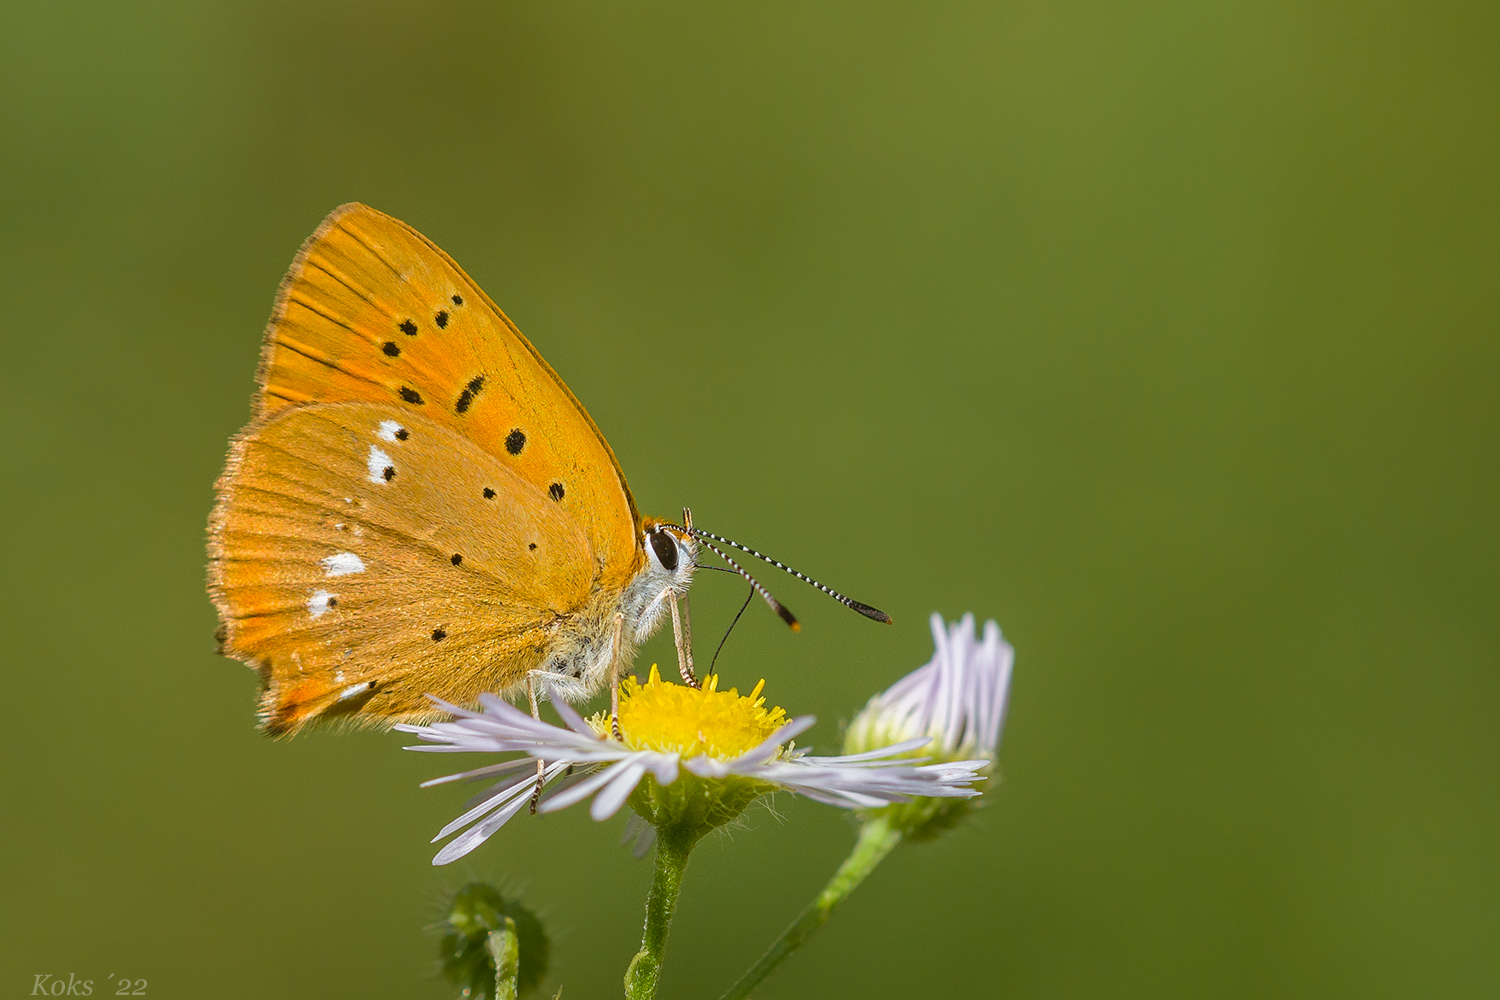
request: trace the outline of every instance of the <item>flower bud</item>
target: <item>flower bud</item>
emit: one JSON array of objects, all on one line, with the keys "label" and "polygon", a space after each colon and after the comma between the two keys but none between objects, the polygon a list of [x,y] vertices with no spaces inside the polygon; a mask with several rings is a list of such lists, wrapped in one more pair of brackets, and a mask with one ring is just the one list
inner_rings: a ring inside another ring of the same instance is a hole
[{"label": "flower bud", "polygon": [[490,884],[472,881],[453,894],[446,919],[441,925],[440,960],[444,977],[460,990],[459,997],[465,1000],[491,1000],[495,987],[495,964],[487,948],[489,933],[503,927],[506,916],[514,922],[519,948],[518,994],[524,996],[537,987],[547,974],[550,956],[550,942],[542,923],[533,912],[516,901],[507,899]]},{"label": "flower bud", "polygon": [[[932,768],[980,764],[981,779],[973,786],[981,790],[989,785],[1007,706],[1014,653],[994,621],[985,622],[983,640],[975,640],[973,615],[967,615],[959,622],[947,627],[939,614],[933,614],[931,622],[936,648],[933,659],[872,698],[845,731],[844,754],[861,754],[924,737],[929,742],[909,752],[912,757],[926,758]],[[957,824],[980,799],[915,797],[862,812],[867,819],[880,816],[910,839],[930,839]]]}]

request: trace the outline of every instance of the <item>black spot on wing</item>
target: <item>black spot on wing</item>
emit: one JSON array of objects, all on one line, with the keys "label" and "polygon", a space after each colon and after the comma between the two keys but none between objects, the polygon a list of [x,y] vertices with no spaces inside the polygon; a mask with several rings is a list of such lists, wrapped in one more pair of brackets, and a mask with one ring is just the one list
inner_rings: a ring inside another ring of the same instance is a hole
[{"label": "black spot on wing", "polygon": [[462,562],[463,558],[461,554],[455,552],[451,557],[451,564],[458,567]]},{"label": "black spot on wing", "polygon": [[424,402],[419,392],[409,387],[403,386],[399,391],[400,396],[405,402],[421,406]]},{"label": "black spot on wing", "polygon": [[395,433],[396,438],[401,441],[406,441],[409,437],[409,431],[405,428],[399,428]]},{"label": "black spot on wing", "polygon": [[555,501],[561,501],[565,495],[565,489],[560,482],[553,482],[549,487],[548,492]]},{"label": "black spot on wing", "polygon": [[456,306],[462,306],[464,301],[461,296],[457,294],[452,294],[451,299],[452,303]]},{"label": "black spot on wing", "polygon": [[382,475],[385,481],[389,482],[394,479],[396,475],[396,469],[392,466],[388,466],[384,468]]},{"label": "black spot on wing", "polygon": [[418,328],[412,319],[406,319],[399,325],[399,329],[405,334],[409,336],[415,336],[418,332]]},{"label": "black spot on wing", "polygon": [[440,641],[445,638],[446,638],[447,634],[445,630],[440,628],[432,630],[431,637],[433,641]]},{"label": "black spot on wing", "polygon": [[459,397],[455,405],[455,411],[461,414],[467,411],[474,399],[484,387],[485,380],[482,374],[471,379]]},{"label": "black spot on wing", "polygon": [[399,356],[401,352],[399,346],[394,342],[385,342],[382,349],[387,356],[394,357]]},{"label": "black spot on wing", "polygon": [[483,490],[483,495],[485,499],[492,499],[496,496],[496,492],[492,488],[486,487]]},{"label": "black spot on wing", "polygon": [[505,445],[509,454],[514,455],[519,455],[525,446],[527,438],[524,432],[519,428],[514,428],[505,439]]},{"label": "black spot on wing", "polygon": [[449,315],[447,311],[439,311],[434,318],[436,325],[441,329],[446,327],[449,319]]}]

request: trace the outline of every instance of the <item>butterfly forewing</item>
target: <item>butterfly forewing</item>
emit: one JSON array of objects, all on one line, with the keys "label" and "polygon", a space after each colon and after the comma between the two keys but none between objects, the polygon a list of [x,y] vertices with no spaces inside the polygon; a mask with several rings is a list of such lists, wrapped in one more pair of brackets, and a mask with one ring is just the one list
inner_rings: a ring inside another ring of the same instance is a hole
[{"label": "butterfly forewing", "polygon": [[619,589],[639,567],[638,514],[613,453],[581,405],[515,326],[450,258],[408,225],[355,203],[334,211],[303,247],[282,286],[263,349],[257,412],[265,418],[308,403],[367,401],[422,416],[467,438],[575,518],[593,548],[601,587]]},{"label": "butterfly forewing", "polygon": [[470,439],[417,412],[402,413],[387,405],[350,403],[296,407],[269,417],[236,439],[211,525],[211,588],[225,624],[225,652],[257,665],[268,683],[262,713],[271,732],[289,731],[313,716],[350,711],[391,721],[431,714],[427,693],[466,703],[479,691],[513,688],[535,664],[555,624],[584,603],[593,588],[598,559],[580,523],[559,502]]}]

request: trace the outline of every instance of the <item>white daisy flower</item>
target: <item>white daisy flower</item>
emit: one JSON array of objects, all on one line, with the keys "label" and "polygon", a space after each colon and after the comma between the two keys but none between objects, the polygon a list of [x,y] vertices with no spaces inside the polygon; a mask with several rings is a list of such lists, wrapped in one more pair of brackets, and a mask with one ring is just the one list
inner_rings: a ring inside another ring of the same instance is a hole
[{"label": "white daisy flower", "polygon": [[946,625],[941,615],[934,613],[930,620],[936,648],[932,661],[903,677],[884,692],[873,697],[846,730],[845,749],[851,752],[871,750],[925,736],[934,742],[924,750],[941,760],[982,756],[994,761],[1006,711],[1015,650],[1003,640],[998,626],[993,620],[985,622],[983,640],[976,640],[972,613],[952,625]]},{"label": "white daisy flower", "polygon": [[[968,613],[958,622],[947,626],[940,614],[932,614],[931,625],[936,647],[933,659],[872,698],[846,729],[844,748],[847,753],[869,753],[893,749],[924,737],[931,740],[922,751],[938,761],[983,758],[985,775],[996,760],[1007,707],[1014,653],[994,621],[985,622],[982,639],[976,639],[974,616]],[[956,802],[917,801],[888,810],[888,819],[911,835],[935,834],[958,820],[967,809]]]},{"label": "white daisy flower", "polygon": [[921,734],[876,749],[833,757],[812,757],[789,742],[816,721],[810,715],[788,720],[782,708],[766,709],[760,682],[748,697],[717,689],[713,676],[702,689],[664,682],[654,666],[645,685],[630,677],[622,684],[619,717],[622,740],[612,739],[607,711],[586,720],[559,698],[553,701],[567,728],[538,720],[497,696],[484,695],[479,712],[439,703],[455,720],[424,726],[398,725],[431,744],[407,748],[432,752],[515,753],[523,756],[424,783],[504,777],[470,802],[471,808],[440,831],[434,841],[469,827],[436,855],[434,864],[447,864],[472,851],[529,803],[537,783],[532,759],[544,762],[544,784],[561,779],[541,801],[539,812],[554,812],[592,797],[590,813],[595,820],[609,819],[626,803],[656,828],[691,842],[737,815],[756,798],[783,788],[841,808],[866,810],[917,799],[972,797],[987,759],[928,762],[912,755],[932,740]]}]

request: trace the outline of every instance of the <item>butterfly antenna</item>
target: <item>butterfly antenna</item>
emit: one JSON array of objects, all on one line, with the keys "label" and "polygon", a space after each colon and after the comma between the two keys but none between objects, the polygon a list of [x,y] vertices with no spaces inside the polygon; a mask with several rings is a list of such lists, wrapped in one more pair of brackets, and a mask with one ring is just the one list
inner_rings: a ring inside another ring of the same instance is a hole
[{"label": "butterfly antenna", "polygon": [[[723,552],[709,542],[709,538],[747,553],[768,563],[813,586],[846,606],[870,619],[887,624],[892,622],[890,616],[875,608],[849,598],[775,559],[749,547],[716,534],[692,527],[686,527],[685,531],[702,540],[727,560]],[[748,574],[741,573],[749,579]]]},{"label": "butterfly antenna", "polygon": [[729,636],[748,607],[755,594],[753,587],[747,594],[746,598],[721,640],[712,659],[708,673],[711,675],[715,672],[714,668],[718,657]]},{"label": "butterfly antenna", "polygon": [[[701,541],[728,563],[730,567],[747,581],[751,586],[786,623],[795,631],[800,631],[800,625],[795,616],[725,551],[706,538],[699,537]],[[674,525],[674,527],[697,536],[704,534],[698,530]]]}]

